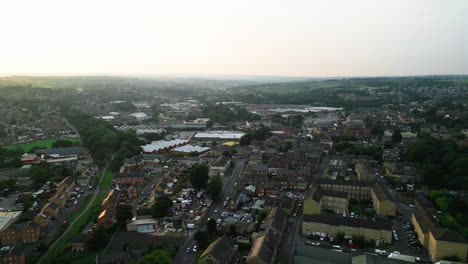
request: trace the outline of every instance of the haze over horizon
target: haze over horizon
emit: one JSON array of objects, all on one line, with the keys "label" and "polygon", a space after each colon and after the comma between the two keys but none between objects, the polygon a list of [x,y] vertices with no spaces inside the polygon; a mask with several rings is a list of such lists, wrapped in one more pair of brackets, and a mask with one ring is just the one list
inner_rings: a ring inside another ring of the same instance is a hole
[{"label": "haze over horizon", "polygon": [[429,0],[361,1],[229,1],[81,1],[72,3],[61,1],[50,0],[46,1],[12,1],[1,3],[2,14],[0,18],[4,39],[0,44],[0,75],[32,74],[37,75],[93,75],[98,74],[121,75],[184,75],[328,77],[468,74],[468,19],[466,15],[468,1],[456,0],[450,2]]}]

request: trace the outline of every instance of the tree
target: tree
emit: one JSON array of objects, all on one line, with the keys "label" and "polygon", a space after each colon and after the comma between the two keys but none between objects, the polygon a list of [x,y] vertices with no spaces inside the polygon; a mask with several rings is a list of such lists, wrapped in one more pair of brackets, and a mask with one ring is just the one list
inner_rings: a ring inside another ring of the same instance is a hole
[{"label": "tree", "polygon": [[198,231],[200,230],[196,231],[194,235],[194,239],[199,245],[200,249],[205,249],[210,243],[210,236],[208,232],[206,231]]},{"label": "tree", "polygon": [[90,249],[94,250],[98,250],[106,247],[107,243],[109,242],[110,238],[105,229],[103,228],[98,228],[94,230],[92,235],[88,242]]},{"label": "tree", "polygon": [[156,201],[151,207],[151,212],[153,217],[158,218],[162,217],[167,216],[169,212],[169,209],[172,205],[172,201],[166,196],[160,196]]},{"label": "tree", "polygon": [[429,194],[429,196],[428,194],[429,198],[434,199],[432,200],[437,200],[442,194],[440,190],[432,190]]},{"label": "tree", "polygon": [[397,131],[396,129],[392,135],[392,141],[393,143],[397,143],[401,142],[402,138],[402,136],[400,130],[397,129]]},{"label": "tree", "polygon": [[207,194],[209,195],[212,200],[215,200],[221,191],[223,186],[222,179],[219,175],[217,175],[212,177],[211,178],[206,189]]},{"label": "tree", "polygon": [[208,182],[209,178],[209,172],[207,164],[205,163],[199,164],[201,163],[197,163],[193,165],[189,174],[189,178],[191,183],[194,188],[198,190],[203,189],[205,188]]},{"label": "tree", "polygon": [[231,224],[229,227],[229,231],[232,236],[235,236],[237,232],[237,226],[235,224]]},{"label": "tree", "polygon": [[133,218],[132,206],[128,205],[119,205],[117,212],[117,216],[116,217],[118,222],[122,224],[126,224],[127,222]]},{"label": "tree", "polygon": [[365,245],[365,237],[361,235],[354,235],[356,236],[352,236],[352,240],[353,244],[359,247],[364,247]]},{"label": "tree", "polygon": [[59,148],[72,147],[74,145],[73,141],[69,140],[58,140],[56,141],[52,144],[53,149],[54,148]]},{"label": "tree", "polygon": [[244,134],[240,139],[239,145],[240,144],[242,146],[246,146],[250,145],[251,137],[251,135],[249,134]]},{"label": "tree", "polygon": [[212,218],[211,219],[207,221],[206,226],[207,224],[207,230],[209,234],[213,234],[216,233],[217,227],[216,220]]},{"label": "tree", "polygon": [[343,232],[338,232],[336,235],[336,239],[337,243],[342,243],[344,241],[345,235]]}]

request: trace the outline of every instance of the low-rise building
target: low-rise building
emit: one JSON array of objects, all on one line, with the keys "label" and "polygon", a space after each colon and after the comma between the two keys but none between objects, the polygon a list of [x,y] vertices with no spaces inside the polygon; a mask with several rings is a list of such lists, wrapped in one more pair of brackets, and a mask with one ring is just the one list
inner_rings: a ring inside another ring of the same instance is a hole
[{"label": "low-rise building", "polygon": [[70,235],[67,241],[67,246],[71,247],[72,251],[77,253],[82,252],[86,249],[87,243],[87,234],[79,233],[78,234],[74,234]]},{"label": "low-rise building", "polygon": [[275,197],[267,196],[265,199],[264,208],[266,211],[270,211],[274,208],[277,207],[281,209],[288,215],[291,216],[295,207],[295,200],[291,198],[286,196],[282,196],[277,198]]},{"label": "low-rise building", "polygon": [[206,250],[201,254],[199,261],[200,264],[229,264],[233,263],[235,252],[234,247],[230,240],[226,236],[222,236],[210,244]]},{"label": "low-rise building", "polygon": [[22,264],[26,263],[26,261],[23,247],[19,245],[17,245],[12,247],[8,246],[2,247],[0,250],[0,264]]},{"label": "low-rise building", "polygon": [[438,261],[446,257],[450,257],[455,256],[459,259],[464,262],[468,261],[467,257],[468,247],[468,243],[461,235],[454,231],[440,226],[434,219],[435,209],[431,207],[425,207],[419,203],[417,203],[417,210],[412,215],[412,223],[419,239],[421,243],[428,251],[431,258],[434,262]]},{"label": "low-rise building", "polygon": [[392,222],[381,220],[375,221],[368,219],[355,218],[326,214],[314,214],[312,215],[304,215],[302,223],[302,235],[317,235],[323,237],[335,237],[339,232],[344,233],[345,237],[351,238],[354,236],[364,236],[365,239],[373,241],[378,245],[385,244],[390,244],[392,241]]},{"label": "low-rise building", "polygon": [[103,227],[107,228],[111,226],[115,221],[115,214],[108,209],[102,211],[100,215],[98,217],[97,223],[99,227]]},{"label": "low-rise building", "polygon": [[359,181],[334,180],[322,179],[317,179],[317,185],[324,189],[329,190],[348,193],[348,199],[365,200],[372,200],[374,207],[378,215],[395,216],[396,214],[396,204],[392,201],[390,196],[386,192],[381,184],[373,182]]},{"label": "low-rise building", "polygon": [[50,214],[46,211],[42,211],[32,220],[35,222],[41,227],[46,227],[49,223],[51,219],[51,218]]},{"label": "low-rise building", "polygon": [[305,198],[303,202],[303,214],[320,214],[323,209],[331,210],[338,214],[348,213],[348,208],[349,204],[348,193],[339,191],[335,191],[319,187],[315,187],[309,191]]},{"label": "low-rise building", "polygon": [[127,231],[134,231],[142,233],[155,232],[158,222],[157,220],[150,218],[148,219],[140,219],[134,220],[127,224]]},{"label": "low-rise building", "polygon": [[146,173],[138,171],[126,171],[119,173],[115,174],[114,179],[115,182],[120,185],[128,184],[133,185],[144,185],[148,183],[148,176]]},{"label": "low-rise building", "polygon": [[40,226],[33,221],[28,223],[12,224],[6,228],[3,229],[0,233],[0,241],[2,245],[14,245],[20,243],[33,243],[39,241],[40,231]]},{"label": "low-rise building", "polygon": [[259,186],[264,186],[269,182],[268,173],[268,168],[266,165],[262,164],[251,164],[253,165],[249,165],[244,169],[243,174],[243,180],[246,184],[250,185]]},{"label": "low-rise building", "polygon": [[396,203],[391,200],[389,195],[384,191],[384,187],[380,184],[376,183],[371,190],[371,196],[373,204],[375,210],[378,215],[393,216],[397,215],[396,214]]},{"label": "low-rise building", "polygon": [[66,192],[67,189],[70,190],[74,188],[75,186],[75,181],[70,177],[66,177],[59,183],[56,189],[57,191],[57,193],[64,191]]},{"label": "low-rise building", "polygon": [[362,162],[358,162],[355,166],[355,170],[357,174],[357,179],[360,181],[372,182],[375,181],[375,178],[373,173],[371,169],[367,163]]},{"label": "low-rise building", "polygon": [[219,175],[224,176],[224,174],[227,170],[229,166],[231,159],[231,158],[226,156],[222,156],[210,166],[209,173],[211,176],[215,175]]},{"label": "low-rise building", "polygon": [[274,207],[268,214],[262,224],[260,228],[264,230],[257,235],[254,239],[254,241],[246,260],[247,264],[271,264],[275,261],[277,254],[279,246],[281,242],[286,224],[287,216],[285,212],[277,207]]},{"label": "low-rise building", "polygon": [[101,204],[101,210],[108,210],[115,214],[116,214],[117,208],[119,202],[120,196],[120,191],[116,190],[117,189],[112,189],[108,194]]},{"label": "low-rise building", "polygon": [[42,210],[45,211],[47,211],[49,213],[51,218],[54,219],[56,218],[59,212],[59,205],[53,202],[50,202],[44,206]]},{"label": "low-rise building", "polygon": [[54,203],[58,205],[59,209],[63,209],[65,207],[67,200],[67,194],[63,192],[57,192],[54,197],[51,199],[51,203]]}]

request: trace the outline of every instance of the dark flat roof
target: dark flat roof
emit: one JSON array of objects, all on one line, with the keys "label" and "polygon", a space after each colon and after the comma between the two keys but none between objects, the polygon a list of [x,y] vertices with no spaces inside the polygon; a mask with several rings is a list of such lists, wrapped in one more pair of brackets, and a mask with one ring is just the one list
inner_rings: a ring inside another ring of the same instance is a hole
[{"label": "dark flat roof", "polygon": [[307,214],[303,216],[303,222],[313,222],[331,225],[338,226],[346,226],[358,228],[364,228],[376,230],[387,230],[392,231],[392,223],[388,221],[383,220],[379,220],[375,221],[368,219],[357,218],[345,217],[335,215],[323,214],[319,214],[309,215]]}]

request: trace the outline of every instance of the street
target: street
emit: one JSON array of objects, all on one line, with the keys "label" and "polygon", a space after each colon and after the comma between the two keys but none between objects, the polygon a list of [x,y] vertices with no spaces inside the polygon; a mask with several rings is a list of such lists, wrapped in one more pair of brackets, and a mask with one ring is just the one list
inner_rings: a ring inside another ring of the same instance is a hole
[{"label": "street", "polygon": [[[240,176],[243,169],[245,160],[244,159],[235,160],[236,165],[233,170],[231,175],[223,177],[223,188],[219,198],[213,202],[204,215],[200,220],[198,226],[198,230],[206,230],[206,220],[209,218],[214,218],[215,216],[214,209],[222,207],[222,204],[226,197],[231,197],[235,190],[234,185],[239,182]],[[196,253],[192,252],[186,253],[187,248],[192,249],[195,244],[196,246],[196,241],[194,241],[194,234],[197,229],[187,229],[189,233],[182,244],[174,259],[174,264],[186,264],[193,263]]]}]

